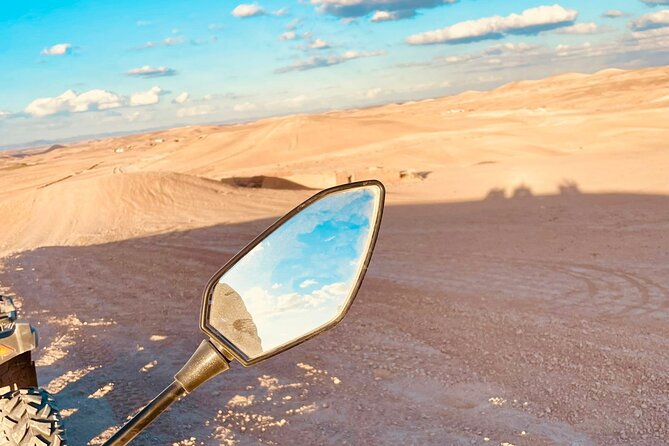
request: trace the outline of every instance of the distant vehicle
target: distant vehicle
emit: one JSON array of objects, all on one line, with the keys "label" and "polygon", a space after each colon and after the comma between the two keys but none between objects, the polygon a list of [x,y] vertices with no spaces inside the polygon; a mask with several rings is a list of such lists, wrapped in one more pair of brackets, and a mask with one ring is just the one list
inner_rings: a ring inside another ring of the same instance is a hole
[{"label": "distant vehicle", "polygon": [[[236,255],[211,278],[204,290],[200,326],[208,338],[202,342],[168,387],[111,437],[104,445],[115,446],[127,444],[173,403],[212,378],[229,369],[229,363],[235,359],[245,366],[251,366],[291,348],[333,327],[343,319],[358,291],[370,261],[380,226],[385,200],[385,187],[375,179],[330,188],[313,196],[277,221]],[[16,446],[51,445],[67,445],[63,422],[53,397],[46,391],[39,388],[31,353],[37,346],[36,332],[28,323],[18,321],[12,298],[0,296],[0,384],[3,394],[0,400],[0,444]],[[258,298],[257,289],[263,292]]]}]

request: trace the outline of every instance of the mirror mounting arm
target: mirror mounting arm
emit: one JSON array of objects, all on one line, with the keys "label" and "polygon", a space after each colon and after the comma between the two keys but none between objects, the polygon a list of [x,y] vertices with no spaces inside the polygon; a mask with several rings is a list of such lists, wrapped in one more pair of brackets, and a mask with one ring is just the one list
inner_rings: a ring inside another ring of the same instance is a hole
[{"label": "mirror mounting arm", "polygon": [[209,340],[204,340],[180,371],[176,374],[173,382],[109,439],[103,446],[124,446],[130,442],[156,418],[176,401],[188,394],[205,382],[230,368],[228,361]]},{"label": "mirror mounting arm", "polygon": [[183,387],[187,394],[191,392],[205,382],[229,369],[229,361],[213,344],[210,340],[203,340],[189,360],[175,376],[175,382],[177,382]]}]

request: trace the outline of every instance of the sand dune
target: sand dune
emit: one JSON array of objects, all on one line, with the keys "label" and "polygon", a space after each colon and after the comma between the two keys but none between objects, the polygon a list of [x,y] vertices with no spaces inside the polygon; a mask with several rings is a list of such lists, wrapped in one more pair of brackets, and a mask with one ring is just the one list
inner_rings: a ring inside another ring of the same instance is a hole
[{"label": "sand dune", "polygon": [[[273,198],[269,192],[264,190],[239,193],[238,189],[217,181],[185,174],[164,172],[135,172],[131,173],[94,174],[66,176],[40,185],[34,189],[18,192],[0,202],[0,213],[11,216],[11,221],[4,226],[0,239],[0,250],[21,251],[39,246],[60,245],[78,245],[125,239],[155,231],[162,232],[206,225],[212,222],[247,221],[272,215],[277,207],[285,202],[285,198]],[[254,199],[249,201],[249,193],[253,193]]]},{"label": "sand dune", "polygon": [[[667,168],[663,153],[669,89],[669,69],[663,67],[636,71],[608,70],[592,75],[563,75],[543,80],[516,82],[489,92],[473,92],[434,100],[309,116],[294,116],[264,120],[246,125],[193,127],[79,144],[18,160],[1,160],[3,191],[13,192],[31,176],[30,188],[83,170],[139,172],[154,171],[177,172],[215,179],[262,175],[285,178],[308,175],[303,181],[316,188],[352,177],[378,176],[390,183],[396,182],[402,170],[433,171],[430,199],[470,199],[479,197],[492,187],[513,187],[524,181],[542,193],[552,192],[563,179],[573,180],[592,191],[616,189],[667,192],[669,185],[660,179],[660,171]],[[651,175],[628,175],[627,170],[654,169]]]},{"label": "sand dune", "polygon": [[251,370],[235,369],[169,411],[147,434],[155,444],[170,444],[194,437],[203,444],[291,444],[298,438],[306,444],[657,444],[667,437],[667,327],[669,227],[669,66],[635,71],[607,70],[591,75],[573,74],[513,83],[491,91],[365,109],[275,118],[242,125],[192,127],[78,143],[46,150],[0,153],[0,288],[16,293],[26,315],[39,328],[42,341],[40,379],[57,391],[77,444],[84,444],[117,423],[165,386],[202,336],[197,329],[199,294],[208,276],[270,223],[319,188],[362,178],[380,178],[388,188],[388,211],[371,271],[349,318],[333,332]]}]

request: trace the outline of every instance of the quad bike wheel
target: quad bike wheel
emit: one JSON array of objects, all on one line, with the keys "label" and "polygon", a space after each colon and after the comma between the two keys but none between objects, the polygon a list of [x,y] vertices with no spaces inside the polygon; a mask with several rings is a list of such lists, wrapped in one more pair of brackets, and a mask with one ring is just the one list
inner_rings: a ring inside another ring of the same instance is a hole
[{"label": "quad bike wheel", "polygon": [[0,445],[13,446],[63,446],[67,444],[64,433],[62,419],[58,410],[55,406],[53,397],[45,390],[33,388],[10,391],[0,398]]}]

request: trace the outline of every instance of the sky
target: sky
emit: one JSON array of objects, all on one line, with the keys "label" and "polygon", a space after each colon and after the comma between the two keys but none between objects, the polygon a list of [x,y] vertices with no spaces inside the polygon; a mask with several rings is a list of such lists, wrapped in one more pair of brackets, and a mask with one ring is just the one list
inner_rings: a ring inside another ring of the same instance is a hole
[{"label": "sky", "polygon": [[12,145],[204,123],[241,122],[263,117],[359,107],[448,95],[468,90],[486,90],[515,80],[540,78],[569,71],[591,72],[610,67],[629,69],[666,64],[669,59],[669,0],[561,0],[557,2],[533,0],[260,0],[254,4],[219,0],[68,1],[39,0],[28,2],[0,2],[0,148]]},{"label": "sky", "polygon": [[327,195],[303,210],[271,234],[221,277],[219,282],[227,284],[240,295],[257,328],[264,352],[266,352],[311,332],[336,318],[347,301],[358,279],[363,262],[370,245],[373,226],[380,203],[380,189],[376,186],[368,186]]}]

